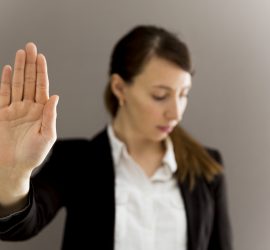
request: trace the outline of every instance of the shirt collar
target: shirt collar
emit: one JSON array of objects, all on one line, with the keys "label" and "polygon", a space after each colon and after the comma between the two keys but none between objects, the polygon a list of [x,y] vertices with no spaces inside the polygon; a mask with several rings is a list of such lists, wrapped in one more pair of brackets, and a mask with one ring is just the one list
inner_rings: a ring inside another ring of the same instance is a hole
[{"label": "shirt collar", "polygon": [[168,136],[165,140],[166,151],[163,159],[163,163],[168,166],[172,173],[175,173],[177,169],[177,165],[174,152],[173,144],[170,137]]},{"label": "shirt collar", "polygon": [[111,123],[110,123],[107,128],[107,131],[109,139],[111,145],[113,158],[116,167],[117,166],[119,165],[119,163],[122,151],[125,146],[125,145],[122,141],[117,138],[114,131]]},{"label": "shirt collar", "polygon": [[[126,149],[126,145],[119,139],[116,136],[111,123],[109,125],[108,123],[107,131],[109,139],[111,144],[112,150],[113,159],[116,167],[119,165],[120,158],[123,150]],[[173,144],[170,137],[168,136],[165,140],[166,151],[163,160],[163,164],[168,167],[171,172],[175,173],[177,169],[177,164],[175,158],[174,150],[173,148]]]}]

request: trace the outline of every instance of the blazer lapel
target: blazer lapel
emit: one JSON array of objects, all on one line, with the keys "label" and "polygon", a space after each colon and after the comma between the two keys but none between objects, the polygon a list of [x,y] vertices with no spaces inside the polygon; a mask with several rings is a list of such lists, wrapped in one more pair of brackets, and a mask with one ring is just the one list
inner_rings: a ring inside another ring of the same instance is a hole
[{"label": "blazer lapel", "polygon": [[94,153],[94,157],[98,160],[94,162],[99,162],[99,171],[97,176],[101,176],[99,177],[103,179],[100,181],[101,191],[99,195],[102,196],[100,209],[102,210],[103,221],[106,221],[106,226],[103,232],[104,239],[108,240],[107,245],[112,247],[105,249],[113,249],[114,243],[114,237],[115,215],[115,176],[111,148],[106,128],[104,128],[99,134],[92,139],[92,143],[91,148]]},{"label": "blazer lapel", "polygon": [[204,182],[200,179],[198,179],[195,188],[191,191],[189,187],[189,183],[186,181],[182,183],[179,183],[179,187],[181,191],[185,206],[186,210],[188,231],[188,250],[207,249],[207,245],[208,239],[206,239],[207,235],[210,235],[213,213],[213,202],[210,196],[206,186]]}]

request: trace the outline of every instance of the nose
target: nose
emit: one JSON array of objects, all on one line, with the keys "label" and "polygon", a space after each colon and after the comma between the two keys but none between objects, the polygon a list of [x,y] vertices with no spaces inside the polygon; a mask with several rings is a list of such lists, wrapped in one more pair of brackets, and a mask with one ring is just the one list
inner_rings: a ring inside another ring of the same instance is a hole
[{"label": "nose", "polygon": [[166,113],[165,111],[166,118],[170,121],[174,121],[178,123],[181,120],[186,107],[187,102],[185,99],[181,99],[177,98],[170,102],[166,108]]}]

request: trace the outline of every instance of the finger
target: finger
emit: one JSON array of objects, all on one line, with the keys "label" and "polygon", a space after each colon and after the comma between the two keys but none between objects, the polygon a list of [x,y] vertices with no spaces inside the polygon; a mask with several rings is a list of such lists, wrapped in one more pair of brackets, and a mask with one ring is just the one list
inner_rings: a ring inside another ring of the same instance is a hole
[{"label": "finger", "polygon": [[42,123],[40,132],[45,136],[52,137],[56,138],[56,127],[57,109],[56,110],[59,99],[59,96],[55,95],[53,96],[51,96],[48,101],[44,107],[43,115],[42,119]]},{"label": "finger", "polygon": [[42,54],[38,54],[37,59],[37,77],[36,92],[35,101],[42,104],[45,104],[49,98],[49,83],[47,69],[47,65],[45,56]]},{"label": "finger", "polygon": [[24,84],[24,88],[23,99],[26,100],[30,100],[34,101],[36,85],[36,67],[37,53],[37,49],[35,44],[33,43],[27,43],[25,48],[26,52],[26,60],[25,69]]},{"label": "finger", "polygon": [[11,90],[12,102],[21,101],[22,99],[23,92],[24,78],[25,60],[25,51],[23,50],[18,50],[16,53],[14,67],[14,72],[12,80]]},{"label": "finger", "polygon": [[11,100],[11,81],[12,75],[11,77],[12,71],[12,69],[10,65],[5,65],[3,68],[2,72],[0,90],[0,108],[1,108],[5,107],[9,105]]}]

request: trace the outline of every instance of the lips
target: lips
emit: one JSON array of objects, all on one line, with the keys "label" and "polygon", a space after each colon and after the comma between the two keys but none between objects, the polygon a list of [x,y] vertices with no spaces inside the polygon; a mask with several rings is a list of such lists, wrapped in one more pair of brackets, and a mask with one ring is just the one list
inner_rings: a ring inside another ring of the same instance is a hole
[{"label": "lips", "polygon": [[158,129],[162,131],[163,132],[170,133],[173,129],[173,127],[171,126],[158,126]]}]

